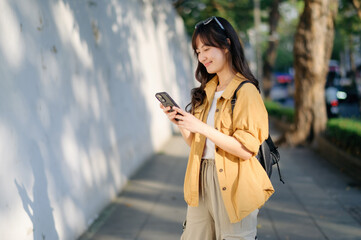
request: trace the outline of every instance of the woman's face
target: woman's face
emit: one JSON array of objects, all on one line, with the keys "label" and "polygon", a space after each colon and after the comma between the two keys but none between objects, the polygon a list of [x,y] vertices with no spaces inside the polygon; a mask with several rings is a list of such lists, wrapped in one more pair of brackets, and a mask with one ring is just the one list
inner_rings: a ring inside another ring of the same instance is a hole
[{"label": "woman's face", "polygon": [[201,41],[199,37],[197,37],[196,41],[196,45],[197,47],[196,52],[198,57],[198,61],[205,66],[206,69],[209,74],[219,73],[225,70],[228,70],[228,64],[226,52],[227,54],[228,50],[206,45]]}]

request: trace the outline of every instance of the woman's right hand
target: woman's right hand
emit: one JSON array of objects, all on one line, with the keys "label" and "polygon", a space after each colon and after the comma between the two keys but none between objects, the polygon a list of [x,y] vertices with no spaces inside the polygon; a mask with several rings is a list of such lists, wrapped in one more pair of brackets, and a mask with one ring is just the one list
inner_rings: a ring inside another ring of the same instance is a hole
[{"label": "woman's right hand", "polygon": [[179,126],[179,121],[177,121],[175,117],[177,113],[175,110],[171,112],[168,111],[171,110],[171,107],[165,107],[161,104],[160,103],[160,107],[167,116],[170,121],[178,126],[181,133],[186,143],[190,146],[191,146],[192,141],[194,134],[187,130],[187,129],[180,127]]},{"label": "woman's right hand", "polygon": [[165,107],[161,104],[160,103],[160,107],[167,116],[170,121],[175,124],[178,125],[178,121],[175,118],[175,117],[177,113],[176,111],[168,112],[172,109],[171,108],[170,106],[166,107]]}]

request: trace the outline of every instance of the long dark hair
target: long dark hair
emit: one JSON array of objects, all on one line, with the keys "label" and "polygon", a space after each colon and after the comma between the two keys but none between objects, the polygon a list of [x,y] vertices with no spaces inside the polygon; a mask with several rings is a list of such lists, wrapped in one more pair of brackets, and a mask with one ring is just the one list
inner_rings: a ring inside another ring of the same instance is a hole
[{"label": "long dark hair", "polygon": [[[257,89],[259,84],[257,80],[252,73],[245,58],[244,50],[240,39],[231,24],[226,19],[219,17],[217,17],[205,24],[198,24],[192,36],[192,45],[196,58],[197,56],[196,48],[197,50],[196,42],[197,36],[206,45],[228,50],[229,54],[228,56],[232,66],[232,70],[237,73],[238,72],[242,74],[246,78],[254,83]],[[206,94],[204,90],[206,85],[216,74],[209,74],[203,64],[198,61],[198,65],[195,74],[195,79],[201,83],[200,86],[192,89],[191,94],[191,101],[186,108],[192,107],[186,111],[193,112],[195,108],[202,104],[206,96]],[[220,21],[221,27],[216,20]]]}]

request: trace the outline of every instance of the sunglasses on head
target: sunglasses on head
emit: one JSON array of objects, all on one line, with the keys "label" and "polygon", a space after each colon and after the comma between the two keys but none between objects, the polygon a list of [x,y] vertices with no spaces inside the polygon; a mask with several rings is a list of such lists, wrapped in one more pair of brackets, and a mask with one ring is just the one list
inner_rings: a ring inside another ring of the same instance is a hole
[{"label": "sunglasses on head", "polygon": [[221,29],[225,31],[225,29],[218,19],[214,16],[210,17],[205,20],[201,21],[195,25],[195,29],[196,29],[200,26],[202,25],[206,25],[213,21],[214,20],[215,20],[217,24],[218,24]]}]

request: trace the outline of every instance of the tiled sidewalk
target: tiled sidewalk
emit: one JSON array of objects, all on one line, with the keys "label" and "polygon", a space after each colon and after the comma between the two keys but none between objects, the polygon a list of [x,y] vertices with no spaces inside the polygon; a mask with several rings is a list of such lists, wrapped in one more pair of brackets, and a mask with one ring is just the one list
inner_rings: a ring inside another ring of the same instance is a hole
[{"label": "tiled sidewalk", "polygon": [[[351,240],[361,239],[361,190],[353,185],[352,180],[342,174],[316,153],[307,148],[280,148],[281,156],[280,165],[286,184],[279,182],[276,169],[274,172],[272,178],[276,192],[260,211],[258,229],[258,239],[297,240],[328,239]],[[162,153],[156,155],[142,167],[126,186],[124,190],[114,202],[109,205],[94,224],[79,240],[124,240],[128,239],[145,240],[174,240],[179,239],[182,232],[182,223],[186,214],[186,205],[183,199],[183,182],[189,148],[178,135],[170,140]]]}]

